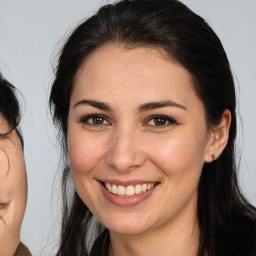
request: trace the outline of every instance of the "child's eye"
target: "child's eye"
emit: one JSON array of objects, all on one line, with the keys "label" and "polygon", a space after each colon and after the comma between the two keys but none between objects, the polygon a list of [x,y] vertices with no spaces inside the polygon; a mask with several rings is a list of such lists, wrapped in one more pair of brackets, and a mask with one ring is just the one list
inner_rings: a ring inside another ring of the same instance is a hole
[{"label": "child's eye", "polygon": [[159,115],[154,115],[156,116],[151,116],[146,123],[146,125],[153,126],[157,127],[158,128],[169,126],[169,125],[177,123],[175,120],[167,116]]},{"label": "child's eye", "polygon": [[103,116],[99,115],[88,115],[90,116],[83,117],[81,120],[81,122],[86,124],[99,126],[104,125],[110,125],[110,122],[106,120],[107,119]]}]

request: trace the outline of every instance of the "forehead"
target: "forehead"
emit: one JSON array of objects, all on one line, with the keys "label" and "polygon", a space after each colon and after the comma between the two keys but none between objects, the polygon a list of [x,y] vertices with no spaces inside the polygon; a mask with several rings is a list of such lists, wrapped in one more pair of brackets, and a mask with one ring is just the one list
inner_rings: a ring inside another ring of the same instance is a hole
[{"label": "forehead", "polygon": [[152,77],[158,74],[161,75],[170,73],[171,69],[176,69],[177,72],[181,72],[183,77],[189,79],[191,83],[192,80],[189,72],[171,58],[169,54],[163,49],[158,47],[146,47],[126,48],[121,45],[113,44],[106,44],[90,54],[84,61],[78,71],[76,75],[75,83],[81,78],[93,78],[94,80],[101,77],[95,75],[102,75],[112,77],[113,74],[116,73],[114,78],[116,79],[118,71],[122,71],[122,73],[119,73],[119,78],[123,80],[127,74],[130,78],[130,76],[147,77],[151,76]]},{"label": "forehead", "polygon": [[135,102],[137,99],[141,101],[143,97],[146,101],[165,100],[172,99],[180,103],[191,102],[191,104],[201,102],[194,90],[191,74],[182,66],[178,63],[173,61],[163,49],[159,48],[139,47],[131,49],[127,49],[119,45],[109,44],[98,49],[89,56],[85,60],[78,71],[76,75],[73,92],[71,96],[71,104],[76,100],[80,100],[84,97],[91,99],[96,98],[104,102],[119,102],[123,104],[125,100]]},{"label": "forehead", "polygon": [[6,119],[1,116],[0,118],[0,178],[5,176],[9,171],[10,165],[14,165],[16,166],[20,161],[21,155],[23,155],[22,144],[20,139],[16,131],[17,130],[10,131],[10,127]]},{"label": "forehead", "polygon": [[10,127],[7,121],[0,112],[0,134],[4,134],[8,132],[10,128]]},{"label": "forehead", "polygon": [[6,119],[4,118],[2,114],[0,114],[0,146],[1,148],[6,147],[11,143],[12,144],[16,147],[22,147],[21,139],[20,138],[15,128],[12,132],[10,126]]}]

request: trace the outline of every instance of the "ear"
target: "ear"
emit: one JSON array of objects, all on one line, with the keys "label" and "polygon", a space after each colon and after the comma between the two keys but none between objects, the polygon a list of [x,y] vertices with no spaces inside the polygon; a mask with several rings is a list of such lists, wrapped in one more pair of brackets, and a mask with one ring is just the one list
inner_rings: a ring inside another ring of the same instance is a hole
[{"label": "ear", "polygon": [[211,128],[208,144],[205,153],[204,160],[207,164],[213,161],[219,157],[225,148],[227,144],[229,136],[229,130],[231,122],[231,114],[230,110],[226,109],[223,112],[220,124]]}]

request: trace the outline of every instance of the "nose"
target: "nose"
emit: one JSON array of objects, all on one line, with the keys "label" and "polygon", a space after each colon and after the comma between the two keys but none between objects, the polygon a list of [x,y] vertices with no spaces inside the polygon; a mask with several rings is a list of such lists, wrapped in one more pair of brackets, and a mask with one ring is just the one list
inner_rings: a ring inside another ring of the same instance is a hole
[{"label": "nose", "polygon": [[133,131],[121,130],[123,131],[115,131],[112,135],[110,139],[110,145],[109,149],[107,153],[107,163],[117,171],[120,172],[128,172],[142,166],[146,160],[146,155],[142,149],[142,143],[140,143],[140,139],[138,134]]}]

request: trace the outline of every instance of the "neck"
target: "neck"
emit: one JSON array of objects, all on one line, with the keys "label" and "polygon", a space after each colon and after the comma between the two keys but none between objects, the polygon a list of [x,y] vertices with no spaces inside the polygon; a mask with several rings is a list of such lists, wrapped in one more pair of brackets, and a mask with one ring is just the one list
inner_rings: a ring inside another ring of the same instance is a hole
[{"label": "neck", "polygon": [[163,227],[158,228],[153,230],[149,230],[141,234],[129,235],[117,233],[110,231],[110,239],[111,241],[109,251],[109,256],[131,256],[129,255],[138,256],[181,256],[187,255],[194,256],[198,256],[199,240],[199,228],[196,215],[195,213],[194,216],[189,215],[187,216],[182,215],[178,217],[175,221],[168,224]]}]

